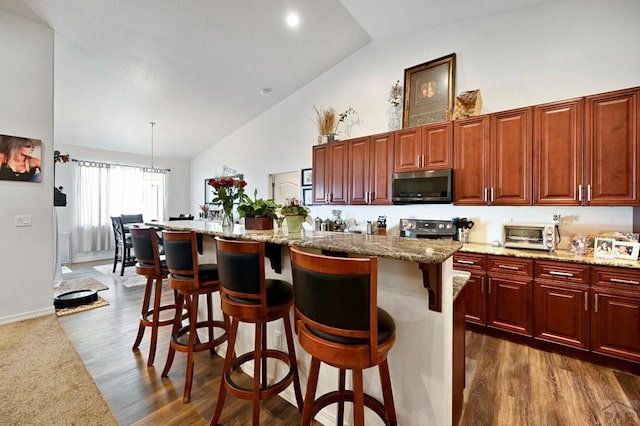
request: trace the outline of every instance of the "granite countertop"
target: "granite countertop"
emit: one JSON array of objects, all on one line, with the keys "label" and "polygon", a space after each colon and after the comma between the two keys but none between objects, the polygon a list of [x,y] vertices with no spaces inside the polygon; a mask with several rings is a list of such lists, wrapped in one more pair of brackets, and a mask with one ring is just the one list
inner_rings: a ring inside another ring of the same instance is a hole
[{"label": "granite countertop", "polygon": [[461,252],[517,257],[541,260],[549,260],[585,264],[599,266],[612,266],[636,269],[640,269],[640,262],[631,260],[598,258],[591,255],[575,255],[566,250],[558,250],[552,254],[549,251],[516,249],[500,247],[496,247],[490,244],[476,243],[464,243],[460,251]]},{"label": "granite countertop", "polygon": [[455,301],[456,299],[461,293],[464,287],[470,278],[470,272],[453,269],[453,300]]},{"label": "granite countertop", "polygon": [[167,222],[156,222],[148,225],[159,226],[175,230],[192,230],[203,234],[232,236],[236,238],[309,248],[354,254],[375,256],[392,259],[428,264],[441,263],[462,247],[462,243],[456,241],[417,239],[394,236],[371,235],[355,233],[316,231],[293,234],[282,233],[278,230],[245,230],[243,226],[237,224],[232,232],[223,232],[219,223],[208,221],[169,221]]}]

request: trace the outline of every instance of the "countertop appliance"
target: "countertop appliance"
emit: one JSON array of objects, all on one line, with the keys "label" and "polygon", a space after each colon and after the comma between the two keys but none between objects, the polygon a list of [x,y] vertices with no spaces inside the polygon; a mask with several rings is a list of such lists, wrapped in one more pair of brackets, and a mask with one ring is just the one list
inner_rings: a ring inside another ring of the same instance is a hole
[{"label": "countertop appliance", "polygon": [[444,169],[442,170],[437,170],[413,172],[397,173],[393,173],[392,198],[392,203],[397,204],[426,203],[452,203],[452,169]]},{"label": "countertop appliance", "polygon": [[437,220],[415,219],[400,219],[400,237],[442,239],[457,240],[457,229],[452,220]]},{"label": "countertop appliance", "polygon": [[555,250],[560,241],[559,226],[554,224],[526,223],[517,223],[507,223],[503,224],[503,243],[504,247],[509,248],[547,250],[551,251]]}]

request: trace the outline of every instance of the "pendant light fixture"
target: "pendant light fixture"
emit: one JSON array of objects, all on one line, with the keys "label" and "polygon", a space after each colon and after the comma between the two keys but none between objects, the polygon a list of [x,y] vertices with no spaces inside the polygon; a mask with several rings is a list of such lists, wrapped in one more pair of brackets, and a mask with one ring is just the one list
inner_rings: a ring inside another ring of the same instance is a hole
[{"label": "pendant light fixture", "polygon": [[154,169],[154,128],[156,124],[157,123],[152,121],[148,123],[151,125],[151,166],[152,172]]}]

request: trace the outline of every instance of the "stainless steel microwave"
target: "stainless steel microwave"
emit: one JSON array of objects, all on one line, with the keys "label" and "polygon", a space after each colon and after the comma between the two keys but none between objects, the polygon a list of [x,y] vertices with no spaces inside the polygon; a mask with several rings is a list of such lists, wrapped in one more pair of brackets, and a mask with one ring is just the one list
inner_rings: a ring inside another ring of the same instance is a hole
[{"label": "stainless steel microwave", "polygon": [[424,203],[452,203],[452,169],[444,169],[442,170],[436,170],[412,172],[398,173],[393,173],[392,196],[392,203],[397,204]]},{"label": "stainless steel microwave", "polygon": [[504,247],[513,248],[530,249],[547,250],[554,251],[560,239],[558,227],[553,224],[517,223],[505,223],[503,226],[503,239]]}]

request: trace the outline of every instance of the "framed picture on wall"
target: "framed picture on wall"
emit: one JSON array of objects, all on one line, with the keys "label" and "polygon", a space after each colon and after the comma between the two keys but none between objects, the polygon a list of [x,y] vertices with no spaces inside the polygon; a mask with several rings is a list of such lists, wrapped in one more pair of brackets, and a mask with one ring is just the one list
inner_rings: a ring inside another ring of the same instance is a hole
[{"label": "framed picture on wall", "polygon": [[312,184],[312,168],[308,168],[306,169],[302,169],[301,172],[301,186],[313,185]]},{"label": "framed picture on wall", "polygon": [[0,135],[0,180],[17,181],[37,183],[41,183],[41,176],[42,166],[41,162],[42,154],[42,145],[41,140],[23,137],[6,135]]},{"label": "framed picture on wall", "polygon": [[419,126],[449,120],[453,110],[455,87],[455,64],[456,54],[452,54],[406,69],[404,85],[405,91],[403,115],[403,128]]},{"label": "framed picture on wall", "polygon": [[301,192],[302,192],[302,196],[303,204],[308,206],[313,204],[312,186],[307,186],[309,187],[302,187]]}]

